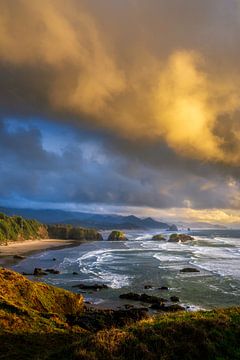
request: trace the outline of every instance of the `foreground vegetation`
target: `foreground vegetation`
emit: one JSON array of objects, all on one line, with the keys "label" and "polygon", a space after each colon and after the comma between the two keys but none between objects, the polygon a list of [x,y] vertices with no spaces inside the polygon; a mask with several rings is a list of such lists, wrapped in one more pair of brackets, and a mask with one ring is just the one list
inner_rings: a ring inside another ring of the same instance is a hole
[{"label": "foreground vegetation", "polygon": [[[126,311],[126,321],[113,327],[114,312],[89,311],[85,308],[82,296],[44,284],[30,281],[21,275],[9,270],[0,269],[0,333],[1,349],[0,358],[8,360],[47,359],[112,360],[130,360],[140,359],[153,360],[157,359],[170,360],[189,360],[194,359],[215,360],[235,360],[240,359],[239,339],[240,335],[240,308],[219,309],[214,311],[193,313],[183,312],[172,314],[162,314],[131,323]],[[97,321],[101,325],[97,328],[94,327]]]}]

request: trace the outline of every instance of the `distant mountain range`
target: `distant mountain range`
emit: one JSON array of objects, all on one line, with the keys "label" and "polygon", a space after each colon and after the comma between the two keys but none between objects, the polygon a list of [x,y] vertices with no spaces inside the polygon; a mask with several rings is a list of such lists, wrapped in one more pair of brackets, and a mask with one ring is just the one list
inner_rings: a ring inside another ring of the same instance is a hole
[{"label": "distant mountain range", "polygon": [[143,219],[133,215],[125,216],[121,215],[105,214],[98,214],[78,212],[67,211],[61,210],[48,210],[50,209],[42,210],[29,209],[9,208],[0,208],[0,212],[2,212],[8,215],[20,215],[28,219],[35,219],[43,223],[48,224],[70,224],[72,225],[105,230],[110,229],[168,229],[170,225],[164,222],[157,221],[149,217]]},{"label": "distant mountain range", "polygon": [[214,224],[207,222],[200,221],[198,222],[190,222],[186,223],[182,222],[179,221],[178,223],[180,227],[182,226],[183,228],[190,227],[192,228],[190,229],[228,229],[228,227],[224,225],[220,224]]}]

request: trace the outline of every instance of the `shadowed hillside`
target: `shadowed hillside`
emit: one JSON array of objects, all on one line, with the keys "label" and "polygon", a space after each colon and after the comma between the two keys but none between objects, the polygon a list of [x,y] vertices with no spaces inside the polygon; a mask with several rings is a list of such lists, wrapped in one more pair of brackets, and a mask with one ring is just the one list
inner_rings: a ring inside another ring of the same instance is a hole
[{"label": "shadowed hillside", "polygon": [[77,294],[40,283],[35,283],[10,270],[0,269],[0,324],[1,358],[7,360],[53,359],[100,360],[127,360],[140,359],[155,360],[159,359],[170,360],[189,360],[194,359],[217,360],[240,360],[239,338],[240,334],[240,308],[232,308],[207,312],[164,314],[162,313],[155,317],[149,317],[138,320],[143,316],[132,316],[133,312],[124,311],[90,310],[84,306],[82,296]]},{"label": "shadowed hillside", "polygon": [[121,215],[109,214],[100,214],[77,212],[72,211],[54,210],[47,209],[45,210],[28,209],[6,208],[0,208],[1,211],[9,215],[20,215],[26,218],[33,218],[45,224],[70,224],[74,226],[78,226],[97,229],[168,229],[170,225],[164,222],[157,221],[149,217],[143,219],[133,215],[125,216]]}]

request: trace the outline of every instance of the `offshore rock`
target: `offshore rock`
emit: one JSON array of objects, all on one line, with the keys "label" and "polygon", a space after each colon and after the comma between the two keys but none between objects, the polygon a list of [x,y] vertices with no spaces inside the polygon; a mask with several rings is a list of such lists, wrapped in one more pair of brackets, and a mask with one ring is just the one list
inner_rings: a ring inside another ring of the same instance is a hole
[{"label": "offshore rock", "polygon": [[120,231],[114,231],[116,230],[112,231],[108,238],[108,241],[114,241],[119,240],[124,241],[128,240],[124,232]]},{"label": "offshore rock", "polygon": [[199,272],[201,271],[195,268],[184,268],[180,270],[180,272],[185,273],[190,272],[188,273],[195,272]]},{"label": "offshore rock", "polygon": [[98,291],[104,289],[108,289],[109,287],[105,284],[95,284],[91,285],[85,284],[80,284],[72,286],[74,288],[78,288],[84,290],[89,290]]},{"label": "offshore rock", "polygon": [[119,297],[119,298],[124,299],[136,301],[139,301],[152,304],[157,303],[162,303],[167,302],[167,300],[162,298],[156,297],[158,296],[153,296],[145,294],[141,294],[133,293],[129,292],[131,293],[121,294]]},{"label": "offshore rock", "polygon": [[171,234],[171,235],[168,241],[171,242],[179,242],[183,243],[185,242],[194,240],[194,238],[192,236],[184,234]]},{"label": "offshore rock", "polygon": [[47,275],[47,272],[43,271],[43,269],[39,268],[35,268],[33,274],[35,276],[40,276]]},{"label": "offshore rock", "polygon": [[152,238],[153,241],[163,241],[167,239],[161,234],[156,234],[158,235],[154,235]]}]

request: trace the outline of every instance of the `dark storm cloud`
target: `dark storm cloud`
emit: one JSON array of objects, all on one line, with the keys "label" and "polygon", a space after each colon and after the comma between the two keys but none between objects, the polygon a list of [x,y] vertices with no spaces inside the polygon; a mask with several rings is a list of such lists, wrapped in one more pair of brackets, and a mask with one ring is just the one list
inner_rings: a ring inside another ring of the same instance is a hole
[{"label": "dark storm cloud", "polygon": [[[226,208],[230,206],[237,207],[232,203],[233,192],[229,191],[228,185],[223,179],[216,181],[211,176],[205,177],[190,173],[181,168],[175,169],[170,166],[152,167],[144,163],[143,158],[130,158],[122,155],[122,151],[118,153],[109,150],[104,141],[96,140],[84,134],[84,138],[66,133],[67,140],[66,145],[60,153],[53,152],[44,148],[44,138],[39,128],[33,128],[27,123],[22,127],[11,128],[7,122],[2,122],[0,129],[0,150],[1,154],[0,167],[1,174],[0,183],[0,195],[2,199],[10,198],[16,196],[27,201],[59,203],[86,204],[92,203],[97,204],[135,206],[140,206],[160,208],[192,206],[196,208],[217,207]],[[54,141],[54,132],[51,140]],[[228,188],[228,193],[224,193]]]}]

